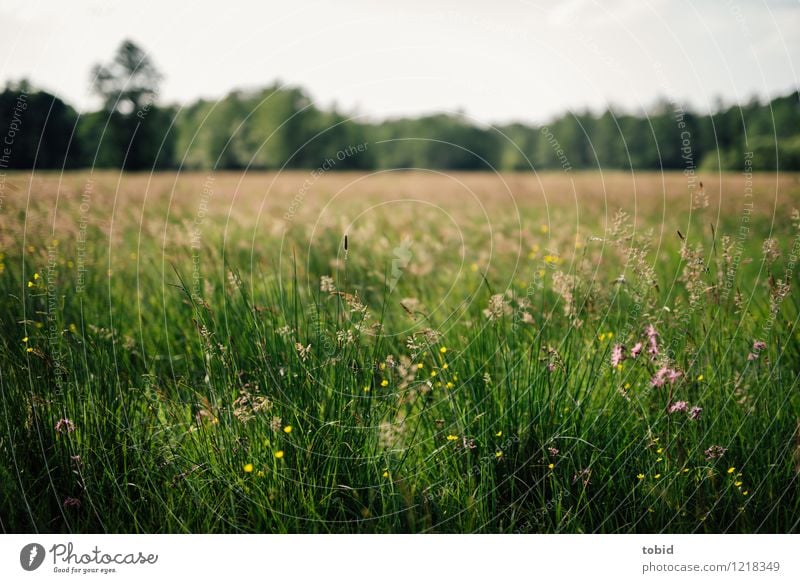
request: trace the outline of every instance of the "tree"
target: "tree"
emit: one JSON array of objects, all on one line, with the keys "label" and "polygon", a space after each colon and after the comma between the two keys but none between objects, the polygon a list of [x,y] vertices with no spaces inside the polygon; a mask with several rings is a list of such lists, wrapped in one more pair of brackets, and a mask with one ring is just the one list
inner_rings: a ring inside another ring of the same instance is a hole
[{"label": "tree", "polygon": [[163,77],[143,50],[130,40],[125,40],[120,45],[112,61],[106,65],[97,64],[92,70],[94,91],[103,99],[106,112],[118,112],[125,115],[144,110],[155,101],[160,83]]},{"label": "tree", "polygon": [[170,112],[154,106],[162,76],[146,53],[131,41],[125,40],[121,44],[111,62],[105,65],[97,65],[92,69],[94,91],[103,99],[103,115],[105,120],[85,118],[82,132],[92,143],[88,150],[97,152],[93,158],[99,166],[109,166],[137,170],[173,165],[172,155],[174,143],[174,134],[170,133]]}]

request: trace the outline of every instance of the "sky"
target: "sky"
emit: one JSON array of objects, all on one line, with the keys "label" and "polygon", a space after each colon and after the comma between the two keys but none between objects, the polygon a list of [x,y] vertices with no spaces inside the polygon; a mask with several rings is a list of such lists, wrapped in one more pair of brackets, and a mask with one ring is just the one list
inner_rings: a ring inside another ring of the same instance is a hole
[{"label": "sky", "polygon": [[459,111],[481,123],[543,122],[567,111],[601,110],[611,105],[621,110],[642,111],[661,96],[705,112],[718,106],[786,94],[797,89],[800,64],[800,0],[406,0],[402,2],[375,0],[208,1],[28,0],[0,0],[0,84],[23,78],[61,97],[82,111],[100,105],[90,92],[91,65],[109,60],[122,40],[129,38],[144,48],[165,76],[159,96],[161,103],[190,103],[198,98],[219,99],[235,88],[256,88],[276,81],[305,88],[318,105],[378,119],[445,111]]}]

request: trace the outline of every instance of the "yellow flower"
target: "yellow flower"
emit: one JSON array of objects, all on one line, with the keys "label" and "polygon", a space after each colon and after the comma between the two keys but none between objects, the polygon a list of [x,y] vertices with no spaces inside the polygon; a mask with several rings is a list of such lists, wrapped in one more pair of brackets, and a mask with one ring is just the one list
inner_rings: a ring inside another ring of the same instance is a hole
[{"label": "yellow flower", "polygon": [[384,471],[382,475],[384,478],[388,478],[390,475],[388,471],[389,470],[385,471]]},{"label": "yellow flower", "polygon": [[495,453],[495,457],[499,459],[499,458],[503,457],[503,453],[502,451],[498,451]]},{"label": "yellow flower", "polygon": [[34,282],[30,281],[27,283],[27,287],[30,288],[32,288],[34,284],[32,283]]},{"label": "yellow flower", "polygon": [[284,457],[284,453],[283,450],[277,450],[274,455],[276,459],[281,459]]},{"label": "yellow flower", "polygon": [[656,451],[657,454],[659,454],[663,453],[663,448],[658,448]]},{"label": "yellow flower", "polygon": [[621,364],[618,364],[616,368],[618,369],[616,370],[622,371],[623,369],[623,364],[619,363]]},{"label": "yellow flower", "polygon": [[548,466],[549,471],[554,469],[554,463],[550,463]]},{"label": "yellow flower", "polygon": [[627,389],[625,390],[630,389],[631,385],[630,383],[625,383],[624,388]]},{"label": "yellow flower", "polygon": [[292,426],[288,425],[287,426],[283,428],[284,433],[289,434],[291,433],[293,429]]},{"label": "yellow flower", "polygon": [[697,380],[698,381],[703,381],[704,379],[704,375],[700,374],[702,375],[698,375]]},{"label": "yellow flower", "polygon": [[77,326],[73,323],[72,322],[69,326],[69,331],[72,333],[77,333]]},{"label": "yellow flower", "polygon": [[420,369],[424,368],[424,363],[418,363],[417,366],[418,369]]},{"label": "yellow flower", "polygon": [[739,487],[744,483],[741,481],[736,481],[735,483],[734,481],[734,486]]},{"label": "yellow flower", "polygon": [[450,441],[454,441],[458,439],[458,436],[450,434],[450,435],[447,436],[447,440]]},{"label": "yellow flower", "polygon": [[658,457],[656,460],[656,462],[660,462],[664,459],[662,457]]},{"label": "yellow flower", "polygon": [[26,352],[30,353],[33,352],[33,349],[29,347],[26,350]]},{"label": "yellow flower", "polygon": [[613,332],[608,332],[607,335],[608,338],[611,339],[612,339],[614,335]]},{"label": "yellow flower", "polygon": [[741,493],[745,496],[747,496],[749,493],[749,491],[746,490]]},{"label": "yellow flower", "polygon": [[447,388],[452,389],[454,386],[455,385],[451,382],[447,382],[446,385]]},{"label": "yellow flower", "polygon": [[599,340],[601,341],[605,340],[606,336],[606,334],[605,333],[601,333],[598,337]]},{"label": "yellow flower", "polygon": [[365,386],[363,389],[364,392],[367,393],[365,392],[370,392],[370,388],[369,386]]},{"label": "yellow flower", "polygon": [[727,471],[728,474],[732,474],[735,470],[737,468],[733,467],[730,467]]},{"label": "yellow flower", "polygon": [[386,364],[385,363],[381,363],[379,366],[380,370],[385,370],[386,366]]},{"label": "yellow flower", "polygon": [[260,477],[264,477],[265,474],[264,471],[260,470],[257,472],[257,476]]},{"label": "yellow flower", "polygon": [[252,463],[248,463],[243,466],[243,471],[246,473],[252,473],[254,469],[254,467]]},{"label": "yellow flower", "polygon": [[447,348],[444,346],[442,346],[439,350],[439,352],[443,354],[447,352]]},{"label": "yellow flower", "polygon": [[661,474],[659,473],[654,475],[654,479],[659,479],[661,478]]},{"label": "yellow flower", "polygon": [[430,376],[433,377],[437,376],[437,372],[435,371],[431,371]]},{"label": "yellow flower", "polygon": [[442,369],[446,370],[450,367],[449,366],[446,362],[442,367]]},{"label": "yellow flower", "polygon": [[496,433],[495,434],[496,437],[501,437],[503,432],[501,431],[503,430],[501,430]]},{"label": "yellow flower", "polygon": [[540,232],[543,234],[547,234],[549,231],[549,229],[548,225],[544,224],[541,224],[540,227]]},{"label": "yellow flower", "polygon": [[389,381],[385,379],[381,381],[381,386],[384,387],[388,386],[389,385]]},{"label": "yellow flower", "polygon": [[22,339],[23,344],[24,343],[28,343],[29,339],[27,336]]},{"label": "yellow flower", "polygon": [[683,471],[683,473],[687,473],[689,472],[689,468],[685,468],[681,471]]},{"label": "yellow flower", "polygon": [[33,279],[36,280],[38,280],[40,277],[41,276],[37,273],[34,273]]},{"label": "yellow flower", "polygon": [[637,479],[642,480],[645,478],[645,475],[641,473],[640,473],[636,475]]}]

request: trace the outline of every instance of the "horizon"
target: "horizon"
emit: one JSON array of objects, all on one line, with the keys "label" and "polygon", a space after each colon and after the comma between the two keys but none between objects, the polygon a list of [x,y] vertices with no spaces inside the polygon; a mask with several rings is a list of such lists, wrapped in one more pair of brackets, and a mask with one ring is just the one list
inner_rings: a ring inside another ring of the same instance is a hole
[{"label": "horizon", "polygon": [[[636,4],[574,0],[555,7],[523,1],[506,4],[501,9],[444,2],[433,8],[415,2],[400,8],[369,5],[359,0],[350,0],[335,8],[309,0],[287,11],[271,3],[253,8],[253,17],[242,22],[235,7],[218,15],[209,2],[183,10],[175,6],[153,8],[90,1],[78,6],[63,6],[53,0],[44,0],[22,7],[0,0],[0,12],[13,33],[0,39],[5,58],[0,68],[0,83],[29,79],[32,86],[52,93],[82,112],[96,110],[100,102],[90,93],[90,70],[94,64],[107,62],[123,39],[130,38],[144,49],[165,77],[157,102],[167,105],[219,100],[233,91],[263,88],[274,82],[303,89],[319,109],[333,109],[373,121],[458,113],[481,125],[542,124],[567,113],[614,111],[640,115],[662,100],[705,114],[758,99],[761,103],[795,92],[799,85],[794,63],[800,55],[800,40],[792,33],[800,22],[800,5],[782,0],[766,1],[761,7],[745,2],[667,4],[662,0]],[[189,31],[179,44],[172,42],[173,30],[163,26],[178,21]],[[75,43],[75,28],[92,28]],[[240,29],[226,29],[226,19],[236,20]],[[209,25],[216,41],[210,44]],[[316,22],[336,23],[322,28]]]}]

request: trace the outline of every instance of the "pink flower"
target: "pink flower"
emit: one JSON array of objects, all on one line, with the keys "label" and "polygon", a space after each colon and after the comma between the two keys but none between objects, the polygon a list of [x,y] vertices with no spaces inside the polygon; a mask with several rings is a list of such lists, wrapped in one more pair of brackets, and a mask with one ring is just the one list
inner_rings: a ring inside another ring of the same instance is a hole
[{"label": "pink flower", "polygon": [[618,366],[625,360],[624,351],[624,346],[621,344],[617,344],[613,346],[612,351],[611,361],[612,367],[616,368]]},{"label": "pink flower", "polygon": [[666,380],[666,376],[668,371],[667,367],[661,367],[651,379],[651,383],[653,387],[659,388],[664,386]]},{"label": "pink flower", "polygon": [[690,418],[693,420],[699,420],[703,410],[701,407],[695,406],[690,409],[689,414]]},{"label": "pink flower", "polygon": [[668,380],[670,384],[674,384],[682,375],[680,371],[666,367],[661,367],[652,378],[651,381],[652,386],[659,388],[664,386]]},{"label": "pink flower", "polygon": [[56,424],[54,428],[57,433],[61,434],[75,432],[75,427],[74,423],[70,420],[66,418],[61,418]]},{"label": "pink flower", "polygon": [[751,353],[748,354],[747,360],[749,361],[753,361],[757,359],[758,359],[758,355],[751,352]]},{"label": "pink flower", "polygon": [[668,413],[685,412],[688,410],[688,403],[685,401],[677,401],[670,405],[668,409]]},{"label": "pink flower", "polygon": [[634,345],[630,352],[631,357],[635,359],[638,357],[641,352],[643,348],[643,343],[639,342]]},{"label": "pink flower", "polygon": [[549,362],[551,363],[548,363],[547,367],[550,372],[555,372],[557,369],[557,365],[553,362]]},{"label": "pink flower", "polygon": [[682,376],[681,372],[674,369],[671,369],[667,371],[667,380],[671,383],[669,384],[673,384]]},{"label": "pink flower", "polygon": [[763,350],[767,347],[766,343],[763,341],[755,341],[753,345],[753,351],[755,352],[759,352]]},{"label": "pink flower", "polygon": [[63,506],[66,508],[75,508],[77,509],[81,507],[81,502],[79,499],[71,497],[66,497],[63,502]]},{"label": "pink flower", "polygon": [[655,358],[659,353],[658,342],[657,344],[658,333],[652,325],[648,325],[646,331],[648,338],[648,342],[649,346],[648,351],[652,358]]},{"label": "pink flower", "polygon": [[551,456],[556,456],[559,454],[559,450],[555,447],[551,447],[553,446],[547,448],[548,452]]}]

